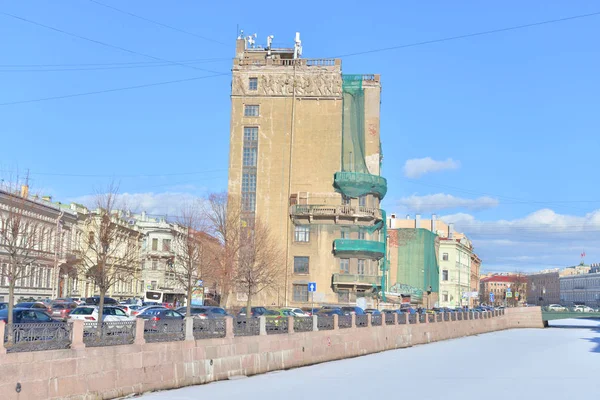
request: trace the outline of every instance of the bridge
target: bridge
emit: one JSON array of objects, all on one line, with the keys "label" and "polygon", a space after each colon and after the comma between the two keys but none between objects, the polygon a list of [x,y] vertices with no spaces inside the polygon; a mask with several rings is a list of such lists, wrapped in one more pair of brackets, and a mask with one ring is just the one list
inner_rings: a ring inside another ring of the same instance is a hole
[{"label": "bridge", "polygon": [[542,309],[542,319],[544,322],[544,326],[548,326],[547,322],[553,320],[565,319],[580,318],[592,319],[593,318],[600,319],[600,312],[587,312],[565,311],[550,311]]}]

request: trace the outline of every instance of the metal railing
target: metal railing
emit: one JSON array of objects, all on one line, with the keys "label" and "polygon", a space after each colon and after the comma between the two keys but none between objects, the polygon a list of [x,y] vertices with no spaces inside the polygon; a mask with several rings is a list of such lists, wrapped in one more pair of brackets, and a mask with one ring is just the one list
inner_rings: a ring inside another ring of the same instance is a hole
[{"label": "metal railing", "polygon": [[385,324],[388,325],[394,325],[395,323],[395,315],[391,313],[385,313]]},{"label": "metal railing", "polygon": [[368,325],[368,315],[356,315],[355,317],[355,321],[356,327],[367,327]]},{"label": "metal railing", "polygon": [[424,314],[418,314],[419,322],[421,323],[425,323],[426,321],[426,315]]},{"label": "metal railing", "polygon": [[443,315],[442,313],[438,313],[436,316],[436,322],[442,322],[443,320]]},{"label": "metal railing", "polygon": [[342,329],[351,328],[352,326],[352,316],[350,315],[342,315],[338,316],[338,328]]},{"label": "metal railing", "polygon": [[406,324],[406,318],[407,314],[399,314],[396,316],[397,324]]},{"label": "metal railing", "polygon": [[17,352],[36,351],[60,349],[65,349],[70,347],[72,335],[72,329],[70,324],[61,322],[50,322],[48,323],[14,323],[5,325],[4,341],[4,345],[8,353]]},{"label": "metal railing", "polygon": [[443,315],[443,320],[445,321],[449,321],[450,319],[450,313],[446,312],[444,312]]},{"label": "metal railing", "polygon": [[451,321],[455,321],[457,320],[457,316],[455,312],[454,312],[452,313],[451,314]]},{"label": "metal railing", "polygon": [[287,316],[282,318],[266,318],[266,332],[268,335],[273,334],[281,334],[288,333],[288,320]]},{"label": "metal railing", "polygon": [[319,331],[326,330],[333,330],[334,328],[334,317],[332,316],[318,316],[318,322],[317,326]]},{"label": "metal railing", "polygon": [[233,319],[234,336],[255,336],[260,334],[260,319],[255,317],[253,318],[242,317],[238,317]]},{"label": "metal railing", "polygon": [[308,332],[313,331],[313,318],[311,317],[295,317],[294,320],[294,332]]},{"label": "metal railing", "polygon": [[436,318],[436,316],[432,314],[428,314],[427,317],[428,317],[428,321],[429,323],[433,323],[436,322],[435,316]]},{"label": "metal railing", "polygon": [[415,314],[409,314],[408,316],[409,324],[416,324],[417,322],[417,315]]},{"label": "metal railing", "polygon": [[144,320],[144,337],[147,343],[149,342],[181,341],[185,339],[185,321],[182,319],[175,319],[171,320],[161,320],[157,321],[149,320]]},{"label": "metal railing", "polygon": [[458,312],[457,315],[457,320],[462,321],[463,319],[463,314],[462,312]]},{"label": "metal railing", "polygon": [[381,326],[383,321],[382,315],[380,314],[378,315],[372,315],[371,318],[371,325],[374,326]]},{"label": "metal railing", "polygon": [[92,321],[84,322],[84,330],[83,341],[86,347],[96,347],[131,344],[135,341],[136,320],[130,321],[104,321],[99,328],[97,321],[93,322]]},{"label": "metal railing", "polygon": [[480,313],[478,312],[474,312],[474,319],[477,319],[475,320],[479,319],[480,315]]},{"label": "metal railing", "polygon": [[193,334],[195,339],[216,338],[222,338],[226,336],[226,322],[225,318],[213,318],[205,319],[193,318]]},{"label": "metal railing", "polygon": [[297,204],[290,206],[289,213],[294,217],[306,216],[307,217],[341,217],[367,219],[373,218],[378,219],[382,219],[382,214],[380,209],[371,207],[347,205],[320,205],[316,204],[312,205]]}]

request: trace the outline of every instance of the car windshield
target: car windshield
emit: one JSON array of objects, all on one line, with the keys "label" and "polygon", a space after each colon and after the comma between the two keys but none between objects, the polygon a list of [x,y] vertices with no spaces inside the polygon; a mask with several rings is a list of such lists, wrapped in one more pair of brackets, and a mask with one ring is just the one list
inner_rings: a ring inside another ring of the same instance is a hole
[{"label": "car windshield", "polygon": [[280,312],[275,310],[266,310],[265,315],[268,316],[280,315]]},{"label": "car windshield", "polygon": [[22,302],[24,303],[19,303],[14,307],[19,308],[30,308],[36,303],[32,302]]},{"label": "car windshield", "polygon": [[52,307],[52,309],[63,309],[67,308],[65,304],[54,304]]},{"label": "car windshield", "polygon": [[95,309],[91,307],[78,307],[71,312],[71,315],[91,315],[94,311]]},{"label": "car windshield", "polygon": [[147,315],[154,316],[160,314],[160,312],[164,309],[149,309],[140,314],[140,315],[144,315],[149,316]]},{"label": "car windshield", "polygon": [[226,313],[226,311],[224,309],[220,308],[214,308],[210,309],[210,311],[211,313],[216,314],[225,315]]}]

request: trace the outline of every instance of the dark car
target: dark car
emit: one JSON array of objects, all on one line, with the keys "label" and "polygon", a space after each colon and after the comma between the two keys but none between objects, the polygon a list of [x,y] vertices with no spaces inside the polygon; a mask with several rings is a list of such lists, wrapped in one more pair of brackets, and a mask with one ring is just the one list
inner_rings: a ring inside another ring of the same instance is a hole
[{"label": "dark car", "polygon": [[315,307],[304,307],[300,309],[310,316],[315,315],[320,309],[321,308]]},{"label": "dark car", "polygon": [[365,314],[364,310],[360,307],[354,306],[345,306],[340,308],[345,315],[349,315],[353,314],[358,315],[363,315]]},{"label": "dark car", "polygon": [[[66,326],[66,323],[60,323],[53,321],[51,317],[42,310],[27,308],[28,309],[15,308],[13,311],[13,323],[18,324],[27,324],[54,323],[49,329],[47,325],[34,325],[30,328],[22,325],[15,325],[4,334],[12,337],[12,341],[17,347],[20,342],[25,342],[45,340],[59,341],[64,343],[65,347],[68,347],[70,340],[69,336],[69,331]],[[4,309],[0,311],[0,321],[8,322],[8,310]]]},{"label": "dark car", "polygon": [[340,308],[326,307],[322,307],[316,314],[316,315],[321,316],[330,316],[337,315],[339,316],[346,315]]},{"label": "dark car", "polygon": [[[205,306],[201,307],[197,306],[192,306],[190,309],[190,316],[195,318],[204,319],[223,318],[229,315],[223,308],[219,307]],[[180,307],[175,310],[186,317],[187,307]]]},{"label": "dark car", "polygon": [[[85,299],[85,304],[88,305],[99,305],[100,303],[100,297],[98,296],[92,296],[94,297],[89,297]],[[115,299],[108,297],[104,297],[104,305],[119,305],[119,304]]]},{"label": "dark car", "polygon": [[367,314],[377,315],[381,315],[381,312],[378,310],[376,309],[368,308],[363,311]]},{"label": "dark car", "polygon": [[6,303],[2,302],[1,304],[0,302],[0,310],[7,309],[8,307],[8,303]]},{"label": "dark car", "polygon": [[184,318],[183,315],[176,311],[164,308],[151,308],[137,315],[137,317],[142,319],[154,321],[171,320],[180,320]]},{"label": "dark car", "polygon": [[61,320],[66,321],[71,311],[79,306],[75,303],[62,302],[58,302],[51,305],[51,317],[57,319]]},{"label": "dark car", "polygon": [[42,311],[49,313],[51,311],[50,310],[44,303],[40,302],[21,302],[23,303],[19,303],[14,306],[15,308],[30,309],[34,309]]},{"label": "dark car", "polygon": [[[252,307],[251,310],[252,316],[255,317],[266,315],[268,310],[264,307]],[[244,307],[239,311],[238,316],[245,316],[246,314],[246,307]]]},{"label": "dark car", "polygon": [[[33,323],[50,322],[54,322],[50,316],[43,310],[39,309],[25,308],[19,308],[15,307],[13,310],[13,323]],[[0,311],[0,320],[7,322],[8,320],[8,309],[4,309]]]}]

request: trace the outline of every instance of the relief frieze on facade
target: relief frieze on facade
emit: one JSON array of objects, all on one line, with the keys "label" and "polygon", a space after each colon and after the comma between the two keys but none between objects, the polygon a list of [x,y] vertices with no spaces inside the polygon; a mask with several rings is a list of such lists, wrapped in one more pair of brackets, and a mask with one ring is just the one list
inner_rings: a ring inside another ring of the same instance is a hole
[{"label": "relief frieze on facade", "polygon": [[[313,97],[340,97],[342,93],[342,80],[339,73],[325,73],[299,74],[285,73],[262,74],[255,76],[250,74],[236,75],[233,80],[232,94],[249,96],[253,95],[266,96],[292,96],[294,91],[294,80],[296,89],[296,96]],[[258,78],[257,90],[249,90],[248,82],[250,77],[254,77]]]}]

